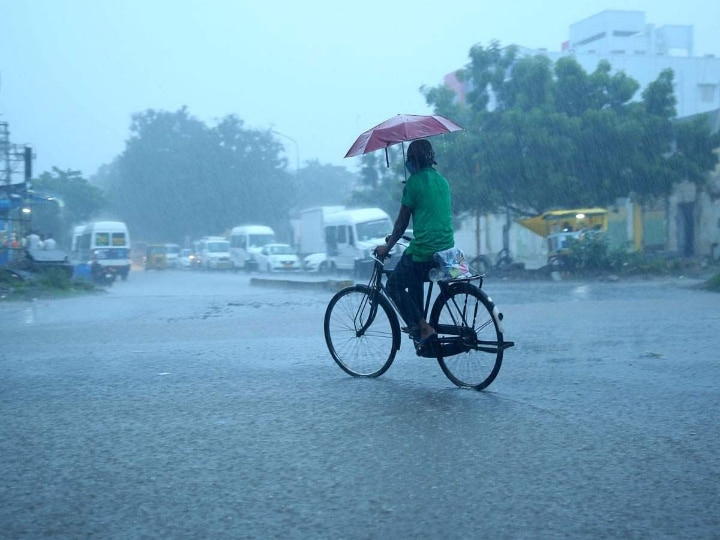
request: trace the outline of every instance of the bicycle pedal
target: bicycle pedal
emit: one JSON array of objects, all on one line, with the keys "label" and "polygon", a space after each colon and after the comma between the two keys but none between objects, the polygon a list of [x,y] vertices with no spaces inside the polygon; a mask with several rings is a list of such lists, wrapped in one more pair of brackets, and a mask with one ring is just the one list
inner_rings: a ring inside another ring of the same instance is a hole
[{"label": "bicycle pedal", "polygon": [[413,341],[417,355],[423,357],[436,357],[436,351],[435,347],[438,342],[437,338],[437,334],[433,334],[433,335],[427,338],[423,341],[416,340],[414,339]]},{"label": "bicycle pedal", "polygon": [[433,343],[428,343],[420,347],[416,347],[416,356],[426,358],[436,358],[437,356]]}]

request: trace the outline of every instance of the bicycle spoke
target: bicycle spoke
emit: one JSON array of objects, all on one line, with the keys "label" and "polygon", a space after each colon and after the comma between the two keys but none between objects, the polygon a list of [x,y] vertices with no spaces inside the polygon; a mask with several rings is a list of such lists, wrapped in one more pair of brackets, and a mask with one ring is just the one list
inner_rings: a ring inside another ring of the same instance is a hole
[{"label": "bicycle spoke", "polygon": [[460,387],[467,387],[480,390],[488,386],[496,377],[501,365],[503,353],[502,336],[492,315],[493,304],[482,291],[469,283],[450,285],[445,293],[440,295],[433,306],[430,323],[435,327],[439,335],[438,361],[443,371],[450,380]]},{"label": "bicycle spoke", "polygon": [[332,299],[326,311],[324,324],[326,343],[333,358],[342,369],[351,375],[365,377],[377,377],[388,369],[394,359],[396,351],[395,342],[399,327],[396,316],[385,299],[381,297],[376,298],[374,305],[369,296],[369,287],[358,285],[339,292]]}]

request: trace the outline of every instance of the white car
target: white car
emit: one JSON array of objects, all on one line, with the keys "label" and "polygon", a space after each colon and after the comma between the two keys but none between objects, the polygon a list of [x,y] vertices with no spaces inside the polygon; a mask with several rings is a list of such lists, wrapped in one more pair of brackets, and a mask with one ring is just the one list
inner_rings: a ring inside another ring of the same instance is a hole
[{"label": "white car", "polygon": [[270,272],[283,271],[299,271],[301,267],[300,259],[290,245],[286,244],[272,243],[274,244],[266,244],[256,256],[258,263],[258,270]]},{"label": "white car", "polygon": [[230,256],[230,242],[223,237],[204,237],[200,242],[200,248],[199,255],[201,268],[207,270],[228,270],[232,268],[232,262]]},{"label": "white car", "polygon": [[306,256],[303,261],[303,270],[307,272],[316,272],[322,274],[331,273],[334,269],[332,263],[327,260],[327,255],[323,251],[318,253],[314,253]]},{"label": "white car", "polygon": [[189,269],[193,267],[194,263],[195,257],[191,249],[186,248],[181,250],[179,256],[178,260],[179,262],[178,267],[184,269]]},{"label": "white car", "polygon": [[168,243],[166,246],[166,262],[168,268],[179,268],[180,266],[179,258],[180,256],[181,247],[177,244]]}]

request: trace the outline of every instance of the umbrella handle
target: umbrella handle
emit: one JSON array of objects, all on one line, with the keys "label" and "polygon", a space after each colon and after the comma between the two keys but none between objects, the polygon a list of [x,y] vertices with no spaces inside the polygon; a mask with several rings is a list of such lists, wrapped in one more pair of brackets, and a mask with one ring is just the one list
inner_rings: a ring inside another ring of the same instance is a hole
[{"label": "umbrella handle", "polygon": [[389,159],[388,146],[385,147],[386,161],[386,165],[388,169],[390,167],[389,163]]}]

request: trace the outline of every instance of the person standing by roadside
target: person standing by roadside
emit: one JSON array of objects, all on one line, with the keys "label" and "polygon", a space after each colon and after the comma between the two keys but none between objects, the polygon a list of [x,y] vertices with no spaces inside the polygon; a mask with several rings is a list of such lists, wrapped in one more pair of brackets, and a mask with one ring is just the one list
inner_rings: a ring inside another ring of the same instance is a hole
[{"label": "person standing by roadside", "polygon": [[414,236],[388,280],[386,286],[388,293],[395,303],[420,351],[436,334],[435,330],[423,317],[423,305],[424,284],[428,279],[430,269],[434,267],[433,254],[454,247],[454,236],[450,187],[447,179],[434,169],[433,165],[437,164],[434,151],[429,141],[422,139],[411,142],[408,148],[406,166],[411,175],[405,185],[399,213],[392,232],[385,244],[377,247],[374,253],[382,260],[404,233],[412,219]]},{"label": "person standing by roadside", "polygon": [[49,232],[47,236],[43,242],[43,249],[48,250],[52,250],[56,249],[57,245],[56,241],[54,239],[52,234],[50,233]]},{"label": "person standing by roadside", "polygon": [[40,249],[42,248],[42,242],[40,237],[36,231],[32,230],[26,237],[25,248],[29,250]]}]

